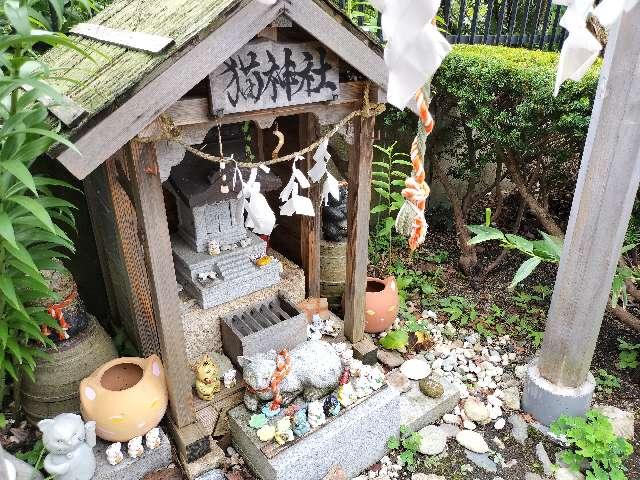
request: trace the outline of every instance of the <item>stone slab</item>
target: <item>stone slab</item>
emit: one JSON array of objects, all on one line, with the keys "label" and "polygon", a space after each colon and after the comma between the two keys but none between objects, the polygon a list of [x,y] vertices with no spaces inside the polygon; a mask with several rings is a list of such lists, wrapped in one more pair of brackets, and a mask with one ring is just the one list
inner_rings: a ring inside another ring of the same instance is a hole
[{"label": "stone slab", "polygon": [[399,392],[387,386],[333,419],[322,427],[276,451],[272,457],[268,458],[261,449],[264,445],[257,437],[255,431],[248,426],[250,414],[242,404],[229,412],[229,423],[234,445],[241,454],[249,468],[262,480],[322,480],[335,464],[342,465],[349,477],[353,477],[383,457],[387,450],[386,444],[389,437],[398,434],[401,423],[399,404],[400,400]]},{"label": "stone slab", "polygon": [[140,480],[147,474],[168,466],[172,461],[171,443],[163,431],[161,431],[161,445],[154,450],[150,450],[145,447],[145,451],[142,457],[135,459],[130,458],[127,454],[127,446],[123,442],[122,449],[125,458],[119,465],[113,466],[109,464],[105,453],[110,444],[99,439],[94,450],[97,467],[93,478],[97,480]]},{"label": "stone slab", "polygon": [[204,309],[199,306],[194,298],[190,296],[184,291],[180,293],[180,307],[182,324],[185,336],[187,355],[190,364],[195,364],[203,354],[213,351],[222,351],[222,343],[220,329],[221,318],[237,310],[243,310],[256,303],[262,302],[275,296],[283,291],[295,305],[305,299],[305,277],[302,269],[275,251],[267,252],[281,262],[283,269],[280,281],[272,286],[255,292],[235,300],[212,308]]},{"label": "stone slab", "polygon": [[402,424],[408,426],[412,431],[417,431],[437,421],[445,414],[453,410],[460,400],[460,394],[458,390],[455,386],[443,379],[438,379],[442,384],[444,388],[444,393],[442,397],[436,399],[425,396],[420,390],[417,382],[412,382],[411,389],[401,395],[400,402],[400,408]]}]

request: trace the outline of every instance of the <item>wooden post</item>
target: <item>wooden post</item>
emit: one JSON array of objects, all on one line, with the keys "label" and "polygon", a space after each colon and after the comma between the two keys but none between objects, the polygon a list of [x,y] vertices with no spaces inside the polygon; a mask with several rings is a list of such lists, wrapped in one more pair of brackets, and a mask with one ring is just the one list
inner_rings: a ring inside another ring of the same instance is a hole
[{"label": "wooden post", "polygon": [[367,279],[369,225],[373,150],[375,117],[364,118],[357,116],[353,123],[354,131],[354,140],[350,155],[348,171],[348,203],[347,214],[348,236],[346,255],[346,275],[344,300],[345,308],[344,330],[347,338],[354,344],[364,339],[365,317],[365,294]]},{"label": "wooden post", "polygon": [[[315,217],[301,216],[301,256],[305,272],[307,297],[320,297],[320,253],[321,231],[321,214],[322,210],[320,194],[320,184],[312,182],[308,194],[312,202],[315,213]],[[300,146],[304,148],[316,140],[318,127],[315,117],[309,113],[299,115],[299,132]],[[306,153],[306,171],[311,169],[314,162],[312,153]]]},{"label": "wooden post", "polygon": [[189,370],[185,347],[185,340],[181,322],[177,284],[161,183],[157,168],[156,150],[153,144],[139,142],[134,139],[125,147],[126,159],[130,177],[133,198],[136,208],[151,288],[151,293],[156,319],[161,352],[168,382],[171,415],[177,426],[182,427],[195,422],[195,414],[192,401],[192,374]]},{"label": "wooden post", "polygon": [[538,362],[530,367],[523,402],[525,409],[543,423],[549,423],[562,413],[583,414],[589,407],[595,385],[589,370],[625,234],[640,180],[640,68],[640,5],[623,16],[614,32],[610,35],[572,207],[562,255],[548,317],[544,340]]}]

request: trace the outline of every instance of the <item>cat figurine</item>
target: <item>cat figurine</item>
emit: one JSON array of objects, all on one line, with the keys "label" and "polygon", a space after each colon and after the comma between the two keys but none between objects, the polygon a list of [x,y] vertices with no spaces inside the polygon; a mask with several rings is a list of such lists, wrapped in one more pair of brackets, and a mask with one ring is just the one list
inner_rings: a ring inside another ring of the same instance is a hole
[{"label": "cat figurine", "polygon": [[130,440],[127,445],[128,453],[129,457],[136,459],[142,456],[144,453],[143,439],[141,435]]},{"label": "cat figurine", "polygon": [[145,442],[147,449],[152,450],[159,448],[161,444],[160,429],[156,427],[148,432],[145,436]]},{"label": "cat figurine", "polygon": [[46,419],[39,422],[38,427],[43,435],[42,439],[44,446],[48,453],[44,461],[44,469],[58,480],[90,480],[95,473],[96,465],[93,448],[96,444],[95,422],[91,421],[85,424],[80,416],[72,413],[63,413],[52,419]]},{"label": "cat figurine", "polygon": [[122,445],[119,441],[110,445],[106,450],[106,454],[107,460],[110,465],[115,466],[119,464],[124,460],[124,456],[121,449]]}]

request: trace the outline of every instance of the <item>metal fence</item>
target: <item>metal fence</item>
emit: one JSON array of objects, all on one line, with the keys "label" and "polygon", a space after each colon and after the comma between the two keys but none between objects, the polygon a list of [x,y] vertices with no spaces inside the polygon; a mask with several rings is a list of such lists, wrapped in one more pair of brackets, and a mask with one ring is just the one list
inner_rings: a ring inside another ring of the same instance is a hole
[{"label": "metal fence", "polygon": [[[559,50],[566,36],[566,31],[559,25],[559,21],[566,7],[552,4],[552,0],[442,0],[438,21],[438,25],[451,43],[500,45],[551,50]],[[363,29],[380,36],[380,17],[366,0],[336,0],[338,5]]]}]

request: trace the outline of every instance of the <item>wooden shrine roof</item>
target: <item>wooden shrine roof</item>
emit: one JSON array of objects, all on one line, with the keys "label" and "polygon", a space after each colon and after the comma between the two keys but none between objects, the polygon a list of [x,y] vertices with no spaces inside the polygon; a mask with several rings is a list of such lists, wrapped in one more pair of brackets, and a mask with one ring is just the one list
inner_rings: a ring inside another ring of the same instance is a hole
[{"label": "wooden shrine roof", "polygon": [[369,79],[386,91],[386,72],[381,47],[374,37],[363,32],[328,0],[280,0],[274,5],[266,5],[256,0],[117,0],[88,22],[118,30],[141,32],[169,37],[175,42],[162,54],[151,54],[77,36],[79,47],[92,52],[90,59],[73,50],[57,47],[45,52],[43,59],[61,80],[51,83],[84,114],[68,125],[66,130],[82,154],[66,149],[56,153],[59,160],[77,177],[82,179],[204,78],[220,64],[283,13]]}]

